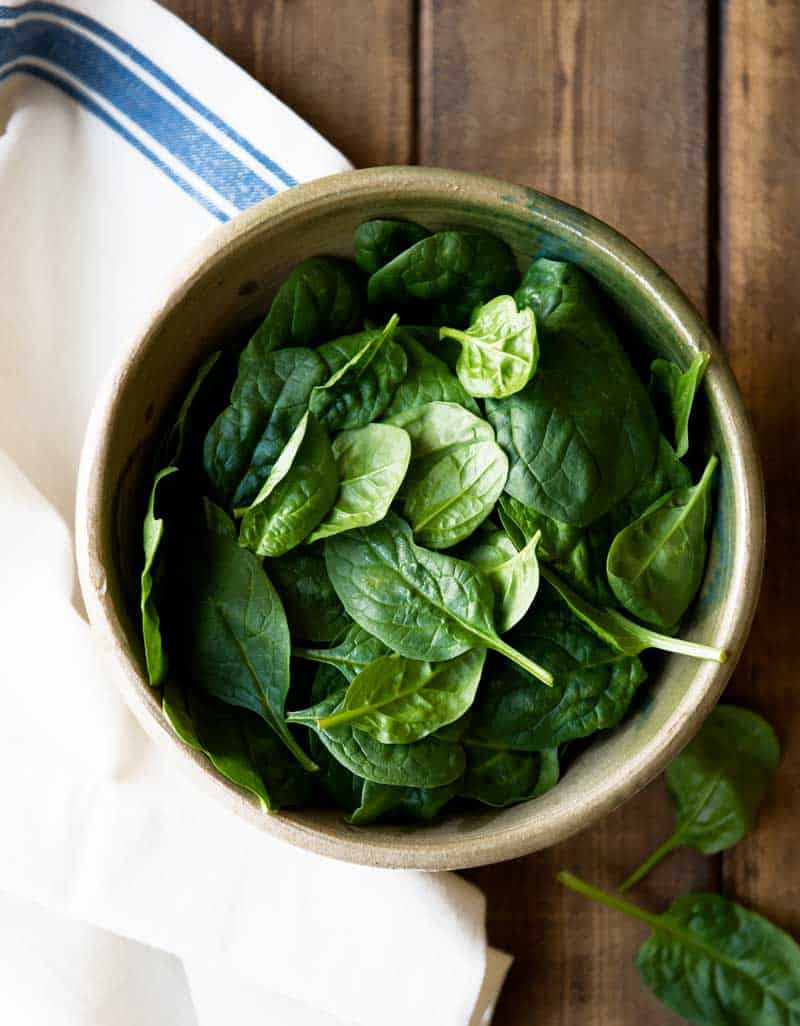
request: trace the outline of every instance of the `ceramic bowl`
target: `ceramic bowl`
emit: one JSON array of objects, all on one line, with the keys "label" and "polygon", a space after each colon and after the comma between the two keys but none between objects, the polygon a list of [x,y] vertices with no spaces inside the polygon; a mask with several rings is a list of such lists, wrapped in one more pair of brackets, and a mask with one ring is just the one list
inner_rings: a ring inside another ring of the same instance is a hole
[{"label": "ceramic bowl", "polygon": [[[466,867],[508,859],[546,847],[586,828],[652,780],[692,737],[721,694],[745,642],[758,595],[764,547],[763,487],[752,430],[723,352],[676,284],[635,245],[589,214],[531,190],[490,179],[443,170],[400,167],[349,172],[296,187],[254,207],[210,236],[172,284],[108,381],[93,411],[82,460],[77,513],[77,549],[84,600],[97,638],[110,655],[124,697],[155,740],[202,785],[256,828],[326,856],[377,866],[438,870]],[[484,229],[503,238],[517,254],[521,268],[536,254],[569,259],[593,275],[651,349],[686,364],[699,349],[712,352],[695,446],[719,452],[721,465],[710,556],[702,590],[682,634],[729,650],[725,665],[676,656],[666,658],[634,711],[619,729],[598,736],[569,766],[560,783],[542,798],[504,810],[478,810],[449,815],[433,826],[348,826],[339,811],[313,808],[265,816],[251,799],[221,778],[205,759],[181,744],[162,717],[158,695],[146,684],[138,622],[141,519],[147,494],[152,450],[169,412],[204,356],[266,311],[277,286],[296,263],[317,253],[351,255],[352,232],[360,222],[378,215],[416,220],[431,228],[458,226]]]}]

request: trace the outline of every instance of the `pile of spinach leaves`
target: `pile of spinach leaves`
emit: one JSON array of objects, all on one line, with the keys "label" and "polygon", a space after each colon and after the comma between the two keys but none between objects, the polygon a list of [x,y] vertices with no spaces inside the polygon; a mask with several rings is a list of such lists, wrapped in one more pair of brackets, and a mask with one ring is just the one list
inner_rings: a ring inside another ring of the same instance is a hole
[{"label": "pile of spinach leaves", "polygon": [[164,713],[182,740],[205,753],[222,774],[257,796],[266,810],[331,799],[358,825],[382,818],[429,821],[451,802],[505,806],[538,796],[557,782],[567,747],[621,722],[647,675],[640,654],[649,647],[720,660],[725,653],[675,636],[704,575],[716,456],[694,477],[687,462],[691,409],[707,363],[704,353],[686,369],[659,358],[648,386],[640,380],[593,281],[571,264],[536,258],[521,280],[513,253],[500,239],[470,228],[433,232],[410,222],[375,219],[358,227],[352,261],[319,255],[298,265],[280,287],[263,322],[244,346],[212,354],[198,370],[158,448],[145,518],[141,608],[145,663],[152,687],[161,688]]}]

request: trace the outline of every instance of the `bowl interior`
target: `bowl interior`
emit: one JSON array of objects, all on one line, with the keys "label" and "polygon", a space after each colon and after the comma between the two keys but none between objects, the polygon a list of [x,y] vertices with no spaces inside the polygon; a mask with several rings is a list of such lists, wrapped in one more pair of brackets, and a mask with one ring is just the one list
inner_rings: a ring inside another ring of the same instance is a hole
[{"label": "bowl interior", "polygon": [[[584,827],[650,781],[691,737],[720,694],[743,645],[757,596],[763,549],[762,486],[749,425],[727,363],[703,323],[671,280],[627,240],[584,213],[529,190],[473,176],[423,169],[377,169],[343,175],[298,187],[251,210],[209,240],[110,381],[93,414],[82,465],[78,520],[79,563],[87,608],[102,641],[111,649],[125,694],[146,727],[209,789],[258,827],[324,854],[370,864],[434,869],[463,867],[513,857],[548,845]],[[721,462],[710,556],[703,587],[683,633],[693,639],[726,647],[732,656],[724,666],[678,657],[665,657],[660,674],[645,685],[635,710],[620,728],[595,738],[571,765],[557,787],[539,799],[505,810],[488,810],[452,815],[431,826],[348,826],[336,810],[308,809],[266,817],[254,803],[216,774],[207,761],[178,742],[162,719],[158,697],[145,683],[138,619],[141,521],[149,485],[152,451],[167,414],[185,390],[193,370],[207,353],[234,337],[265,312],[277,286],[296,262],[315,254],[352,255],[352,231],[362,220],[383,215],[417,219],[428,227],[463,226],[486,229],[507,240],[523,267],[536,254],[570,259],[591,273],[623,313],[633,332],[654,351],[686,364],[699,349],[714,351],[705,388],[705,411],[692,448],[717,451]]]}]

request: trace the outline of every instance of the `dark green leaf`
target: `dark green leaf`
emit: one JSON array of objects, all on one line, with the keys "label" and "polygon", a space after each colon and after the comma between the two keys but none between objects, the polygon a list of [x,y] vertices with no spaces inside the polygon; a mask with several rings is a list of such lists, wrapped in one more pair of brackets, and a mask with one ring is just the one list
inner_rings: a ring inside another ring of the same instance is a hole
[{"label": "dark green leaf", "polygon": [[559,778],[558,752],[554,750],[531,753],[514,751],[498,746],[489,746],[466,741],[467,769],[459,791],[461,796],[495,807],[502,808],[538,797],[555,786]]},{"label": "dark green leaf", "polygon": [[402,252],[430,234],[427,229],[413,222],[399,220],[375,219],[363,223],[357,228],[354,237],[354,252],[357,265],[366,275],[371,275]]},{"label": "dark green leaf", "polygon": [[688,452],[689,444],[688,425],[695,397],[701,383],[710,359],[709,353],[699,353],[686,371],[682,372],[676,364],[662,359],[655,360],[651,366],[651,378],[648,391],[666,431],[673,438],[676,455],[681,458]]},{"label": "dark green leaf", "polygon": [[[391,650],[385,644],[358,625],[351,625],[340,642],[335,648],[321,649],[293,648],[294,656],[337,668],[348,682],[353,680],[364,668],[381,656],[389,654]],[[338,685],[341,689],[341,680]]]},{"label": "dark green leaf", "polygon": [[527,285],[516,294],[530,301],[537,316],[541,354],[537,374],[522,391],[505,399],[487,400],[487,414],[511,463],[506,491],[521,502],[554,519],[582,527],[593,522],[623,498],[653,468],[658,442],[658,426],[653,408],[595,295],[589,279],[574,266],[537,259],[526,276]]},{"label": "dark green leaf", "polygon": [[322,547],[316,546],[312,548],[295,549],[280,557],[267,561],[266,569],[281,599],[293,637],[317,643],[331,642],[342,634],[351,622],[338,599],[328,578]]},{"label": "dark green leaf", "polygon": [[414,545],[409,526],[395,514],[390,513],[378,524],[326,540],[326,563],[331,581],[346,610],[359,625],[404,657],[435,662],[453,658],[475,647],[492,648],[516,662],[538,679],[551,684],[550,674],[511,648],[496,635],[493,623],[494,596],[490,584],[480,572],[464,561]]},{"label": "dark green leaf", "polygon": [[458,794],[460,782],[458,778],[451,783],[440,787],[395,787],[363,780],[360,804],[347,818],[349,824],[361,826],[388,819],[403,822],[407,821],[428,823],[435,819],[447,803]]},{"label": "dark green leaf", "polygon": [[697,735],[669,767],[666,774],[667,785],[675,806],[677,825],[675,832],[622,884],[621,890],[627,890],[642,879],[670,852],[681,847],[690,847],[706,855],[716,854],[738,843],[755,825],[758,809],[777,768],[780,757],[780,745],[772,728],[759,714],[731,705],[719,705],[711,712]]},{"label": "dark green leaf", "polygon": [[[395,392],[391,402],[384,412],[384,418],[388,419],[412,409],[433,402],[444,402],[457,403],[476,415],[480,412],[475,401],[467,392],[445,362],[429,352],[425,345],[415,333],[423,330],[400,326],[396,331],[394,338],[404,349],[407,359],[407,375]],[[434,329],[431,341],[436,345],[436,333]]]},{"label": "dark green leaf", "polygon": [[141,619],[145,656],[149,682],[155,688],[163,684],[167,671],[167,659],[163,644],[160,619],[158,608],[161,588],[160,579],[163,572],[157,558],[164,532],[164,520],[156,515],[155,509],[160,481],[179,470],[174,466],[168,466],[157,473],[152,486],[143,526],[143,545],[145,560],[141,575]]}]

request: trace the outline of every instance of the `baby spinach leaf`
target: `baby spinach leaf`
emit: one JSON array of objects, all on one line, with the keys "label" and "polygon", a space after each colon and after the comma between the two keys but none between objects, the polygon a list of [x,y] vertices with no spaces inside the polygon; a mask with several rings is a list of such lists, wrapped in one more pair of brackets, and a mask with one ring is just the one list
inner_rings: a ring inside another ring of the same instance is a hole
[{"label": "baby spinach leaf", "polygon": [[471,718],[468,739],[520,751],[534,751],[548,749],[617,725],[625,714],[638,687],[647,676],[639,658],[623,655],[606,645],[574,615],[551,587],[543,581],[541,592],[533,608],[509,637],[517,648],[550,670],[554,678],[554,686],[550,689],[531,687],[529,677],[507,663],[491,662],[481,685]]},{"label": "baby spinach leaf", "polygon": [[542,565],[540,569],[541,574],[558,592],[574,613],[608,644],[627,655],[637,655],[648,647],[702,659],[708,659],[723,663],[727,658],[726,650],[692,642],[658,633],[627,618],[615,610],[604,607],[595,607],[576,593],[546,566]]},{"label": "baby spinach leaf", "polygon": [[400,428],[384,424],[370,424],[365,427],[340,433],[334,438],[332,447],[339,480],[339,490],[334,504],[321,522],[308,538],[309,543],[349,530],[377,522],[385,516],[406,474],[411,456],[411,444],[408,434]]},{"label": "baby spinach leaf", "polygon": [[206,436],[204,448],[204,464],[207,475],[226,504],[242,507],[252,502],[307,410],[312,389],[327,379],[327,365],[321,357],[310,349],[280,349],[264,357],[261,363],[243,368],[241,360],[239,374],[231,394],[231,403],[216,420]]},{"label": "baby spinach leaf", "polygon": [[713,710],[696,736],[667,769],[666,782],[675,807],[677,826],[673,834],[625,881],[620,890],[625,892],[643,879],[667,854],[680,847],[691,847],[705,855],[715,854],[735,845],[754,827],[759,806],[776,770],[780,757],[780,744],[771,726],[759,714],[731,705],[720,705]]},{"label": "baby spinach leaf", "polygon": [[171,679],[165,687],[162,704],[166,717],[179,737],[194,748],[204,752],[221,774],[238,786],[256,795],[264,811],[275,811],[286,806],[303,804],[310,795],[310,777],[289,753],[270,728],[255,714],[217,700],[202,691],[186,688]]},{"label": "baby spinach leaf", "polygon": [[235,536],[223,533],[212,524],[188,530],[179,551],[169,613],[174,618],[183,675],[195,685],[224,702],[245,708],[260,715],[306,770],[316,768],[297,743],[283,721],[284,706],[289,687],[290,638],[288,624],[279,598],[257,558],[237,544]]},{"label": "baby spinach leaf", "polygon": [[319,643],[330,642],[339,637],[351,622],[338,599],[328,578],[322,548],[317,546],[309,549],[295,549],[280,557],[267,561],[265,567],[281,599],[293,637]]},{"label": "baby spinach leaf", "polygon": [[368,282],[368,298],[371,305],[399,307],[426,301],[434,323],[459,327],[466,324],[473,308],[499,294],[510,293],[520,279],[513,254],[503,241],[479,231],[442,231],[423,239],[407,249],[372,274]]},{"label": "baby spinach leaf", "polygon": [[466,742],[467,768],[459,790],[459,795],[493,807],[502,808],[538,797],[553,787],[558,782],[560,770],[557,750],[551,750],[531,753],[514,751],[500,746],[490,746],[471,741]]},{"label": "baby spinach leaf", "polygon": [[162,468],[170,465],[181,466],[194,461],[188,450],[197,448],[197,435],[203,436],[214,416],[213,408],[219,404],[225,386],[230,387],[231,362],[220,350],[211,354],[201,365],[179,408],[176,418],[157,448],[156,464]]},{"label": "baby spinach leaf", "polygon": [[460,745],[430,737],[408,744],[384,744],[350,724],[321,728],[318,723],[336,711],[343,696],[341,692],[324,699],[308,709],[291,713],[287,718],[288,722],[306,725],[317,733],[318,738],[333,757],[350,772],[372,782],[405,787],[437,787],[449,784],[462,775],[465,762],[463,750]]},{"label": "baby spinach leaf", "polygon": [[650,926],[654,933],[639,951],[638,967],[644,982],[666,1006],[698,1026],[796,1026],[800,1021],[800,949],[791,937],[764,918],[719,894],[696,894],[679,897],[664,914],[655,915],[615,895],[608,894],[567,872],[560,872],[557,879],[571,890]]},{"label": "baby spinach leaf", "polygon": [[596,524],[608,538],[608,545],[617,533],[639,517],[667,492],[675,489],[688,487],[692,484],[690,471],[678,458],[667,440],[660,434],[655,464],[649,473],[618,503],[602,518]]},{"label": "baby spinach leaf", "polygon": [[260,556],[281,556],[299,544],[320,522],[331,508],[337,496],[339,484],[335,461],[327,433],[312,413],[307,413],[296,430],[303,433],[301,441],[296,445],[297,431],[287,447],[288,456],[285,461],[283,453],[277,461],[269,478],[251,507],[245,510],[240,530],[240,543]]},{"label": "baby spinach leaf", "polygon": [[320,347],[319,354],[325,360],[330,376],[326,382],[313,390],[309,407],[330,432],[362,427],[379,418],[390,403],[395,390],[406,374],[407,362],[404,350],[392,338],[398,320],[395,314],[383,329],[367,331],[335,340]]},{"label": "baby spinach leaf", "polygon": [[407,659],[394,654],[382,656],[364,668],[350,683],[336,710],[318,722],[320,728],[327,729],[344,724],[351,724],[385,744],[410,743],[424,738],[461,717],[469,708],[474,700],[486,655],[485,649],[472,649],[452,660],[434,663]]},{"label": "baby spinach leaf", "polygon": [[512,296],[498,296],[473,311],[468,330],[445,327],[440,328],[440,338],[455,339],[462,347],[456,367],[458,377],[466,391],[472,396],[500,399],[520,391],[534,374],[539,356],[534,315],[528,308],[519,311]]},{"label": "baby spinach leaf", "polygon": [[273,350],[289,346],[309,347],[356,330],[361,323],[364,309],[364,285],[352,262],[333,257],[317,256],[306,260],[297,265],[278,289],[266,318],[255,333],[242,354],[240,371],[248,371],[258,368]]},{"label": "baby spinach leaf", "polygon": [[391,402],[384,412],[384,418],[388,420],[396,415],[432,402],[444,402],[457,403],[476,415],[480,412],[476,403],[444,361],[433,355],[414,333],[416,329],[400,326],[396,331],[394,338],[404,349],[407,360],[407,374],[395,392]]},{"label": "baby spinach leaf", "polygon": [[599,303],[588,278],[574,266],[537,259],[526,276],[527,285],[516,296],[531,304],[536,314],[541,350],[538,373],[522,390],[507,398],[487,400],[487,415],[511,463],[506,491],[519,501],[552,518],[581,527],[592,523],[621,499],[653,468],[658,442],[658,425],[651,403]]},{"label": "baby spinach leaf", "polygon": [[516,624],[528,611],[536,595],[539,585],[539,572],[536,551],[540,536],[538,532],[519,551],[506,533],[495,528],[485,532],[467,548],[463,555],[466,560],[476,566],[487,576],[496,596],[496,626],[499,633],[504,633]]},{"label": "baby spinach leaf", "polygon": [[408,821],[427,823],[433,821],[447,803],[458,794],[461,780],[457,779],[451,783],[440,787],[396,787],[364,780],[361,793],[360,804],[346,819],[352,825],[364,826],[380,820],[390,819],[403,822]]},{"label": "baby spinach leaf", "polygon": [[391,650],[385,644],[358,625],[352,625],[347,630],[340,643],[334,648],[323,649],[293,648],[293,656],[338,668],[348,682],[352,681],[363,669],[380,657],[389,654]]},{"label": "baby spinach leaf", "polygon": [[164,519],[156,516],[156,502],[160,481],[178,471],[177,466],[167,466],[156,474],[150,494],[143,526],[143,544],[145,560],[141,575],[141,597],[140,601],[142,630],[146,665],[149,682],[153,687],[159,687],[164,681],[167,670],[167,658],[163,643],[157,597],[160,586],[159,578],[161,571],[156,562],[164,532]]},{"label": "baby spinach leaf", "polygon": [[617,599],[627,610],[640,619],[667,630],[674,628],[685,612],[701,584],[707,556],[706,529],[710,513],[710,485],[718,458],[712,455],[698,484],[693,487],[671,491],[658,500],[640,517],[617,534],[610,547],[607,559],[608,580]]},{"label": "baby spinach leaf", "polygon": [[375,219],[362,223],[356,230],[354,236],[354,247],[355,259],[359,269],[367,275],[371,275],[406,249],[431,234],[428,230],[414,222],[399,220]]},{"label": "baby spinach leaf", "polygon": [[403,490],[403,512],[410,522],[417,540],[433,548],[447,548],[469,536],[488,516],[502,492],[508,472],[508,459],[495,441],[490,425],[462,407],[451,403],[431,403],[394,416],[392,423],[405,429],[411,437],[412,463]]},{"label": "baby spinach leaf", "polygon": [[462,560],[415,545],[408,524],[391,512],[378,524],[326,540],[326,563],[330,579],[346,610],[359,625],[405,658],[436,662],[451,659],[475,647],[493,649],[508,657],[545,684],[552,684],[551,674],[513,649],[497,636],[493,623],[494,597],[489,583],[480,572]]},{"label": "baby spinach leaf", "polygon": [[710,359],[709,353],[699,353],[686,371],[682,372],[676,364],[663,359],[656,359],[651,365],[651,378],[648,391],[661,421],[669,427],[668,433],[673,437],[676,456],[683,457],[688,452],[689,442],[688,428],[690,416],[695,397],[703,378]]}]

